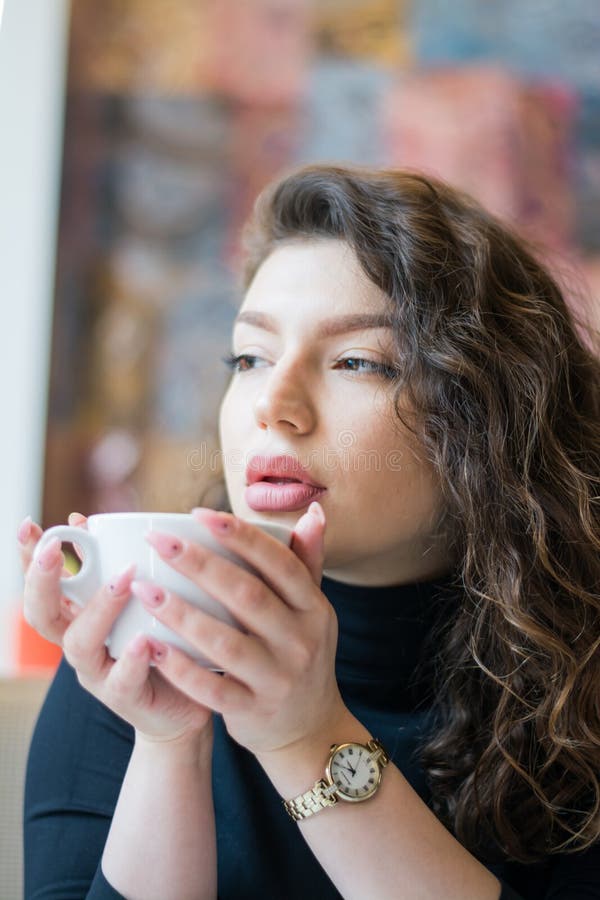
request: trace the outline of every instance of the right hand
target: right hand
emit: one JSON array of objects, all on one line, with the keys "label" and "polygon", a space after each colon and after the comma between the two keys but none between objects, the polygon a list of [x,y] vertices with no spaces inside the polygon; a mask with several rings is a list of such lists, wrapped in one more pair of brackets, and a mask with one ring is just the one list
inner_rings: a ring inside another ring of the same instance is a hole
[{"label": "right hand", "polygon": [[[18,544],[25,581],[24,594],[24,618],[41,636],[62,648],[66,659],[75,670],[79,683],[104,704],[136,729],[136,737],[154,741],[182,741],[201,739],[212,726],[212,712],[175,688],[151,665],[152,639],[140,634],[133,639],[117,662],[111,658],[104,643],[110,633],[116,618],[126,605],[130,596],[129,586],[136,573],[131,572],[119,593],[112,593],[109,584],[102,586],[82,609],[62,595],[59,579],[69,574],[63,566],[64,557],[59,548],[52,554],[49,569],[43,569],[32,558],[35,547],[43,533],[39,525],[31,521],[29,528],[22,526]],[[78,513],[71,513],[68,524],[85,528],[88,520]]]}]

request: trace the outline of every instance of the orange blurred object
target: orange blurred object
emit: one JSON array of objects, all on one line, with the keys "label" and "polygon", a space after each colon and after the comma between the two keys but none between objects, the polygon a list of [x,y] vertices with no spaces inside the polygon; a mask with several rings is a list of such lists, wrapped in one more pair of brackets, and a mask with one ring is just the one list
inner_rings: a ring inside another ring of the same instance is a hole
[{"label": "orange blurred object", "polygon": [[[22,601],[17,608],[13,632],[15,636],[15,652],[14,656],[17,675],[38,675],[52,674],[59,664],[62,654],[62,648],[45,639],[31,626],[24,619],[22,608]],[[79,569],[79,561],[76,555],[63,545],[64,563],[65,567],[71,574],[75,574]]]},{"label": "orange blurred object", "polygon": [[52,673],[57,667],[61,659],[62,651],[60,647],[46,640],[33,628],[26,622],[20,610],[17,617],[15,632],[16,650],[15,654],[17,670],[17,674],[22,675]]}]

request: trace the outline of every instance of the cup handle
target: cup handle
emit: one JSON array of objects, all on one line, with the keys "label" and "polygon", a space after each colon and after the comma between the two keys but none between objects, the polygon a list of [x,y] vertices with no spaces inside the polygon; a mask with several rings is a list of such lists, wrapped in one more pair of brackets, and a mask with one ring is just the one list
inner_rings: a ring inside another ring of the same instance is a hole
[{"label": "cup handle", "polygon": [[101,585],[101,579],[97,541],[93,535],[81,528],[65,525],[57,525],[45,531],[35,547],[33,557],[34,561],[52,538],[56,537],[63,541],[68,541],[81,546],[84,552],[81,568],[75,575],[60,578],[60,586],[64,595],[82,607],[93,595]]}]

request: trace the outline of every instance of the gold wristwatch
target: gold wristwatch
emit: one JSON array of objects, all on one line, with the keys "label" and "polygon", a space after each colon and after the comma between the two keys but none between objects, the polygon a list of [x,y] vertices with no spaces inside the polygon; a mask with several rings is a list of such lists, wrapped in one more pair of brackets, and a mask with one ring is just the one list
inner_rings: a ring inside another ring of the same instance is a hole
[{"label": "gold wristwatch", "polygon": [[329,756],[326,764],[325,777],[318,780],[310,790],[292,799],[283,801],[286,810],[296,822],[340,801],[361,802],[373,796],[379,788],[383,769],[389,763],[389,756],[378,739],[371,739],[365,744],[350,742],[331,745]]}]

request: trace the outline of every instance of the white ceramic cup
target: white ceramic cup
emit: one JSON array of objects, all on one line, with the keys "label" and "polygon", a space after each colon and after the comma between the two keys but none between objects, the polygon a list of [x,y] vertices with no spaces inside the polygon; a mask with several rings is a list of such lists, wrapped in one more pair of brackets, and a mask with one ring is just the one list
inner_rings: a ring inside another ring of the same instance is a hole
[{"label": "white ceramic cup", "polygon": [[[36,545],[33,556],[34,561],[53,537],[79,545],[83,555],[82,567],[75,575],[61,577],[60,584],[63,594],[81,606],[85,605],[98,589],[125,570],[132,563],[136,564],[135,579],[152,581],[168,591],[172,591],[199,608],[241,631],[246,631],[221,603],[166,563],[143,536],[150,530],[162,531],[203,545],[250,572],[259,575],[256,569],[220,543],[206,527],[189,514],[165,513],[126,512],[90,515],[87,520],[87,529],[65,525],[57,525],[46,530]],[[131,595],[129,602],[117,619],[106,643],[110,656],[117,660],[131,639],[140,632],[179,647],[200,664],[214,671],[222,671],[181,637],[163,625],[149,613],[137,598]],[[289,547],[293,529],[282,524],[247,520]]]}]

